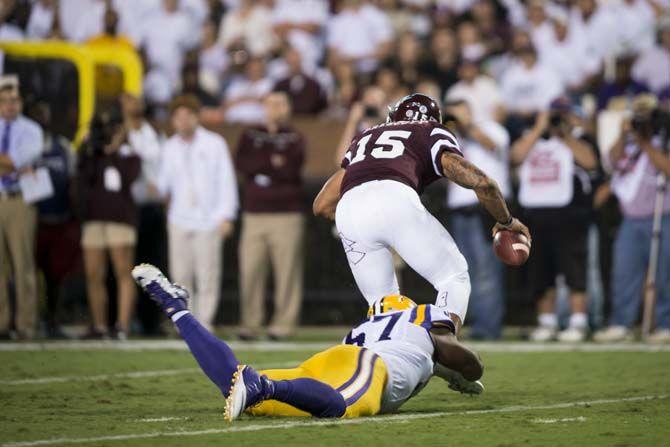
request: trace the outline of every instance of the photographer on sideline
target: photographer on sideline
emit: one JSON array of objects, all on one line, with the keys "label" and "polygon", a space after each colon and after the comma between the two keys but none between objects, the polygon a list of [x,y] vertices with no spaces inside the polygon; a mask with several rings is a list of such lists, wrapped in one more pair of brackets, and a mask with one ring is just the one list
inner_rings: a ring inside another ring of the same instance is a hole
[{"label": "photographer on sideline", "polygon": [[119,108],[113,107],[106,111],[98,112],[92,121],[89,138],[81,152],[78,167],[78,188],[83,226],[81,242],[86,276],[88,301],[93,322],[85,339],[104,339],[108,337],[107,319],[107,252],[109,252],[117,283],[117,317],[112,336],[119,340],[126,340],[134,308],[136,288],[130,273],[133,266],[136,241],[137,210],[131,192],[131,186],[141,173],[141,162],[138,156],[133,154],[127,143],[127,133]]},{"label": "photographer on sideline", "polygon": [[[504,311],[504,270],[503,265],[490,248],[490,229],[495,223],[489,214],[481,206],[474,192],[450,182],[447,201],[451,223],[450,230],[459,248],[465,257],[472,280],[472,287],[469,311],[472,319],[470,337],[477,339],[499,339],[501,334],[501,327]],[[503,126],[490,118],[480,119],[474,122],[469,104],[463,100],[446,103],[444,122],[456,135],[465,158],[481,169],[497,182],[504,196],[508,198],[510,193],[508,160],[509,142],[509,135]]]},{"label": "photographer on sideline", "polygon": [[[519,202],[524,207],[529,227],[533,229],[533,254],[529,260],[529,286],[532,297],[538,300],[538,326],[531,335],[532,341],[547,341],[555,339],[565,342],[580,342],[586,338],[588,327],[586,285],[587,234],[591,209],[592,190],[589,172],[598,168],[598,158],[595,145],[571,123],[572,106],[567,98],[560,98],[552,102],[550,112],[545,111],[538,114],[534,127],[527,132],[513,145],[510,155],[513,164],[519,166]],[[554,287],[557,274],[565,274],[567,284],[570,288],[571,314],[568,328],[558,334]]]},{"label": "photographer on sideline", "polygon": [[[609,154],[614,170],[611,187],[619,202],[623,217],[613,249],[613,272],[611,276],[612,313],[609,327],[595,334],[594,340],[602,342],[613,342],[633,339],[632,329],[638,319],[644,280],[647,273],[651,242],[657,177],[658,173],[670,175],[670,157],[663,145],[667,145],[670,122],[670,113],[659,111],[654,95],[638,95],[633,104],[633,118],[623,122],[620,136]],[[657,298],[655,312],[656,331],[648,337],[650,342],[670,342],[670,195],[666,188],[663,209],[660,249],[656,276]]]}]

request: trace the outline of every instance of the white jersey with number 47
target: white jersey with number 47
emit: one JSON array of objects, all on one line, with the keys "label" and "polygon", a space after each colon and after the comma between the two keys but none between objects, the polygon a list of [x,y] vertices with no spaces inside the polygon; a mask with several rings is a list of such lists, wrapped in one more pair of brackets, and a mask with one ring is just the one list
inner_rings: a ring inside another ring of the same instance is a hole
[{"label": "white jersey with number 47", "polygon": [[453,331],[454,325],[446,311],[434,305],[420,305],[414,308],[403,311],[389,312],[373,316],[351,330],[342,342],[367,348],[381,357],[387,367],[388,381],[382,400],[381,412],[393,412],[410,398],[417,394],[428,382],[433,373],[433,362],[434,346],[428,330],[435,327],[447,327]]}]

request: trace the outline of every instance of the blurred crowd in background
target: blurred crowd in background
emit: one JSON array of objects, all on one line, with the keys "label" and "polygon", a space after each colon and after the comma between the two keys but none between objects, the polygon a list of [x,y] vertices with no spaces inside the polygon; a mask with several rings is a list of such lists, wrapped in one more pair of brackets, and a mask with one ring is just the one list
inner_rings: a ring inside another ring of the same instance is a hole
[{"label": "blurred crowd in background", "polygon": [[[633,338],[650,252],[657,173],[670,173],[670,158],[666,155],[670,93],[670,3],[666,0],[65,0],[4,0],[0,7],[0,41],[60,39],[87,45],[105,44],[134,49],[144,62],[143,97],[124,93],[119,102],[96,112],[87,141],[75,152],[66,139],[51,132],[51,117],[57,114],[11,77],[0,86],[0,224],[3,236],[3,282],[0,293],[0,336],[33,338],[38,320],[36,271],[41,271],[48,303],[44,327],[48,336],[61,337],[57,307],[63,277],[77,269],[77,252],[81,246],[90,313],[89,338],[126,338],[133,325],[136,291],[129,272],[135,260],[150,261],[166,250],[171,278],[195,291],[193,306],[200,320],[214,325],[220,290],[223,240],[231,235],[239,219],[240,339],[286,338],[299,324],[303,291],[306,197],[302,175],[307,149],[303,134],[291,125],[291,116],[346,122],[333,162],[334,171],[354,134],[385,119],[386,107],[411,92],[422,92],[444,103],[445,121],[458,136],[465,156],[494,178],[534,235],[533,251],[522,286],[537,304],[537,327],[528,335],[532,340],[580,342],[595,328],[597,341],[619,341]],[[451,185],[439,203],[448,211],[449,229],[469,263],[472,288],[468,318],[472,338],[499,339],[506,308],[505,268],[490,251],[490,223],[472,193]],[[656,329],[651,340],[670,342],[670,194],[665,194],[657,283]],[[53,189],[48,198],[32,203],[24,198],[21,178],[47,168]],[[110,326],[107,314],[108,258],[116,280],[117,316]],[[266,277],[273,270],[274,314],[267,325],[264,313]],[[247,128],[237,142],[208,129],[233,123]],[[555,297],[568,294],[567,320],[558,322]],[[608,297],[609,319],[592,309]]]}]

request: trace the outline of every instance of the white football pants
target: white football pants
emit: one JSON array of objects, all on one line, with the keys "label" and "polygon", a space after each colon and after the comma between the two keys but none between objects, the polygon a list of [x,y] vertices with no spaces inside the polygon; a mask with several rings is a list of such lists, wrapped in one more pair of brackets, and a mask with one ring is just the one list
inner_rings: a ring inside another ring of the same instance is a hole
[{"label": "white football pants", "polygon": [[369,304],[386,295],[399,293],[398,281],[395,275],[390,247],[394,249],[408,265],[432,284],[438,293],[435,304],[460,317],[461,321],[465,320],[470,294],[470,282],[466,261],[449,233],[425,208],[416,192],[408,186],[392,180],[366,182],[346,192],[339,202],[336,211],[336,224],[355,280],[361,292]]}]

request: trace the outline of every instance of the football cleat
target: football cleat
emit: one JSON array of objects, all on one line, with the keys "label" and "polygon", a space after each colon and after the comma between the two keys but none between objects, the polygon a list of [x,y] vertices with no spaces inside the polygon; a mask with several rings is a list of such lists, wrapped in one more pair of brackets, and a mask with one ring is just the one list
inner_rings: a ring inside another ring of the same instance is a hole
[{"label": "football cleat", "polygon": [[250,366],[240,364],[233,376],[230,390],[225,404],[224,417],[226,421],[231,422],[236,419],[248,408],[259,404],[270,397],[273,387],[271,380],[264,375],[261,375]]},{"label": "football cleat", "polygon": [[131,273],[135,281],[149,294],[150,298],[158,304],[169,317],[180,311],[188,310],[188,304],[189,294],[184,288],[170,282],[160,270],[151,264],[141,264],[134,267]]},{"label": "football cleat", "polygon": [[443,379],[448,382],[448,387],[453,390],[463,394],[474,395],[478,395],[483,393],[484,387],[481,381],[469,381],[463,377],[463,375],[458,372],[444,366],[435,362],[433,374]]}]

